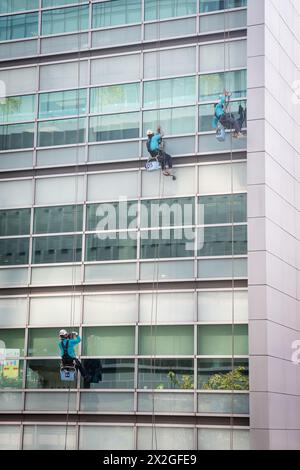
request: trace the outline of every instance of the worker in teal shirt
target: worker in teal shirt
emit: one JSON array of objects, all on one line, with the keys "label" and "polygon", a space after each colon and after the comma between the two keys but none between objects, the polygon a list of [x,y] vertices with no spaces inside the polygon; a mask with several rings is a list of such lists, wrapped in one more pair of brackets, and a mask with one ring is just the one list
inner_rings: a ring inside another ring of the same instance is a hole
[{"label": "worker in teal shirt", "polygon": [[213,123],[213,127],[216,128],[219,122],[225,129],[234,129],[233,137],[238,138],[243,137],[243,134],[241,133],[241,129],[244,119],[245,119],[244,110],[240,104],[239,109],[239,114],[240,118],[236,119],[232,114],[227,112],[227,106],[228,106],[231,94],[224,89],[224,94],[220,96],[218,103],[215,106],[215,113]]},{"label": "worker in teal shirt", "polygon": [[171,176],[175,180],[175,176],[171,174],[171,172],[167,170],[172,168],[172,157],[163,150],[161,146],[163,135],[159,126],[155,135],[152,130],[148,129],[147,134],[148,140],[146,144],[147,145],[147,149],[150,154],[152,158],[157,158],[161,166],[164,176]]},{"label": "worker in teal shirt", "polygon": [[75,365],[76,370],[79,370],[84,380],[88,380],[88,376],[80,361],[76,356],[74,349],[75,346],[81,342],[81,339],[77,332],[68,333],[66,330],[62,329],[59,333],[59,340],[60,338],[59,347],[62,359],[62,365],[64,366],[71,365]]}]

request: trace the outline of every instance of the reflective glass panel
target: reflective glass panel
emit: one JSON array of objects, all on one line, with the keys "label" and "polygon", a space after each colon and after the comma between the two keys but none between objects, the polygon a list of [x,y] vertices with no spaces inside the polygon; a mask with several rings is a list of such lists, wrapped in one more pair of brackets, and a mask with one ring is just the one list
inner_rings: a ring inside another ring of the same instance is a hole
[{"label": "reflective glass panel", "polygon": [[28,264],[29,250],[29,238],[10,238],[8,239],[0,239],[0,265],[4,266],[7,265],[17,265]]},{"label": "reflective glass panel", "polygon": [[31,212],[30,209],[13,209],[9,210],[0,210],[0,236],[4,236],[21,235],[29,234],[30,230],[30,216]]},{"label": "reflective glass panel", "polygon": [[38,13],[29,13],[27,14],[23,14],[8,16],[0,17],[0,41],[3,41],[17,39],[33,37],[37,36],[38,32]]},{"label": "reflective glass panel", "polygon": [[46,118],[61,117],[71,115],[78,115],[86,113],[86,89],[63,91],[51,93],[44,93],[39,95],[39,118]]},{"label": "reflective glass panel", "polygon": [[89,135],[89,141],[93,142],[98,141],[116,140],[127,139],[131,139],[139,137],[139,113],[127,113],[125,114],[119,114],[98,116],[90,118]]},{"label": "reflective glass panel", "polygon": [[67,8],[57,9],[42,12],[42,35],[50,35],[69,32],[78,31],[84,30],[88,28],[88,23],[89,9],[88,5],[82,5],[84,6],[79,6]]},{"label": "reflective glass panel", "polygon": [[5,98],[1,98],[0,113],[0,123],[6,123],[22,121],[33,120],[35,116],[35,95],[26,95],[24,96],[13,96]]},{"label": "reflective glass panel", "polygon": [[85,132],[86,120],[83,118],[75,119],[58,120],[41,122],[38,123],[38,146],[42,147],[44,146],[48,146],[65,145],[84,142],[85,136]]},{"label": "reflective glass panel", "polygon": [[100,28],[123,24],[136,23],[141,21],[141,0],[111,0],[106,2],[97,3],[93,5],[93,28]]},{"label": "reflective glass panel", "polygon": [[82,245],[82,239],[81,235],[71,236],[73,235],[68,235],[64,236],[40,237],[33,239],[32,264],[53,263],[76,262],[81,261]]},{"label": "reflective glass panel", "polygon": [[179,78],[144,82],[144,92],[143,96],[144,104],[144,108],[151,108],[186,105],[195,103],[196,99],[195,77],[181,77]]},{"label": "reflective glass panel", "polygon": [[95,88],[91,88],[90,103],[90,113],[103,113],[124,112],[128,110],[135,110],[140,108],[140,83],[133,83],[131,84],[117,85]]},{"label": "reflective glass panel", "polygon": [[75,232],[82,231],[83,227],[83,206],[77,205],[73,205],[71,206],[59,206],[49,207],[35,208],[34,213],[34,233],[48,233],[71,232]]}]

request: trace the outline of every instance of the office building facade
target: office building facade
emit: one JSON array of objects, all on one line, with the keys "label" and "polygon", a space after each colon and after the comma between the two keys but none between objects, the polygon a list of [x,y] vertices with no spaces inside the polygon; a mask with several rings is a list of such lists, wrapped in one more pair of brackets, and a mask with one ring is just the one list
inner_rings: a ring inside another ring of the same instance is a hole
[{"label": "office building facade", "polygon": [[[289,117],[274,138],[279,109],[275,107],[273,73],[282,87],[275,106],[285,106],[286,89],[281,75],[281,58],[296,81],[300,10],[296,0],[289,2],[288,14],[277,1],[235,0],[101,0],[6,0],[0,6],[0,380],[0,449],[220,449],[277,448],[282,432],[286,448],[297,445],[298,432],[282,411],[282,423],[273,416],[277,403],[296,410],[299,371],[292,362],[290,341],[296,340],[300,329],[297,317],[299,274],[296,251],[299,235],[296,224],[297,204],[297,104],[285,111]],[[59,379],[58,331],[63,328],[80,333],[82,340],[76,352],[92,378],[87,388],[80,376],[70,384]],[[232,92],[230,110],[236,117],[241,106],[247,113],[243,138],[217,142],[212,124],[214,105],[224,87]],[[172,154],[176,181],[157,172],[146,172],[146,131],[162,125],[166,152]],[[278,366],[290,383],[275,384],[270,372]],[[279,28],[285,40],[294,39],[292,56],[275,28]],[[273,312],[274,304],[283,309],[288,320]],[[278,151],[280,145],[289,156],[288,165]],[[271,349],[279,334],[286,342]],[[280,242],[292,251],[276,253]],[[269,57],[274,48],[271,39],[277,43],[278,55]]]}]

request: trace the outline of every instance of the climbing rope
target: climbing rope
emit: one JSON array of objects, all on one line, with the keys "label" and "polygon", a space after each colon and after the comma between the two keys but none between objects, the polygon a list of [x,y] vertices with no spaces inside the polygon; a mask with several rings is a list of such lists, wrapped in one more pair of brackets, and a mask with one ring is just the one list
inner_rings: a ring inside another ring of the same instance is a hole
[{"label": "climbing rope", "polygon": [[[157,433],[156,424],[155,403],[154,378],[156,367],[157,330],[158,297],[159,277],[160,238],[161,232],[158,227],[158,238],[157,243],[155,246],[155,253],[152,284],[151,309],[150,329],[151,347],[150,370],[152,397],[151,434],[151,450],[157,449]],[[156,123],[160,128],[160,59],[161,61],[160,53],[161,49],[160,32],[160,0],[156,0],[156,33],[157,37],[156,48],[156,102],[157,110]],[[163,197],[164,189],[164,178],[162,175],[162,170],[159,171],[158,196],[158,205],[160,205],[161,199]],[[153,233],[149,230],[150,235]]]},{"label": "climbing rope", "polygon": [[[231,372],[234,372],[235,365],[234,356],[235,342],[234,338],[235,322],[235,274],[234,263],[235,259],[234,240],[234,204],[233,200],[234,196],[234,183],[233,170],[234,166],[233,157],[233,134],[232,136],[233,129],[231,124],[230,129],[230,196],[230,212],[231,234]],[[230,51],[231,44],[230,43],[230,24],[227,28],[227,22],[226,1],[224,4],[224,87],[227,91],[227,73],[229,77],[231,68]],[[231,402],[230,425],[230,450],[234,450],[234,390],[231,390]],[[228,111],[231,116],[231,103],[229,95],[228,106]],[[227,49],[228,61],[227,66],[228,72],[226,69],[226,45]]]},{"label": "climbing rope", "polygon": [[[74,182],[75,204],[75,210],[73,210],[73,218],[74,232],[78,233],[79,211],[79,207],[78,205],[79,199],[78,195],[79,191],[79,183],[78,179],[79,167],[79,155],[80,117],[80,102],[81,68],[81,17],[79,14],[79,30],[77,38],[77,45],[78,49],[77,58],[77,94],[76,99],[77,109],[76,148],[75,180]],[[76,264],[77,260],[77,234],[73,235],[72,246],[72,259],[71,292],[70,315],[70,329],[72,330],[75,325],[76,295],[76,282],[77,268]],[[69,383],[68,392],[67,410],[65,434],[65,441],[64,450],[67,450],[67,442],[69,422],[71,389],[71,383]],[[80,383],[80,378],[78,373],[77,376],[77,387]],[[76,409],[77,414],[78,416],[78,411]]]}]

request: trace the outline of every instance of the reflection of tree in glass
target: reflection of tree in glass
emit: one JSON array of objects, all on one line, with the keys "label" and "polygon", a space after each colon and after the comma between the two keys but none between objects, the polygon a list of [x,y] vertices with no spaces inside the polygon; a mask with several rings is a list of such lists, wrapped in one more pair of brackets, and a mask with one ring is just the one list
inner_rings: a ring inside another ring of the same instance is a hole
[{"label": "reflection of tree in glass", "polygon": [[249,390],[249,379],[247,375],[245,375],[246,368],[241,366],[225,374],[215,374],[211,376],[208,380],[206,384],[204,384],[203,389],[208,390]]},{"label": "reflection of tree in glass", "polygon": [[118,105],[125,102],[124,93],[124,87],[123,87],[119,85],[116,85],[108,87],[104,87],[101,89],[97,90],[97,98],[99,105],[101,111],[105,111],[102,109],[109,105]]},{"label": "reflection of tree in glass", "polygon": [[0,102],[0,111],[2,115],[7,116],[11,115],[12,113],[20,111],[21,102],[21,98],[19,97],[7,97],[1,101]]}]

